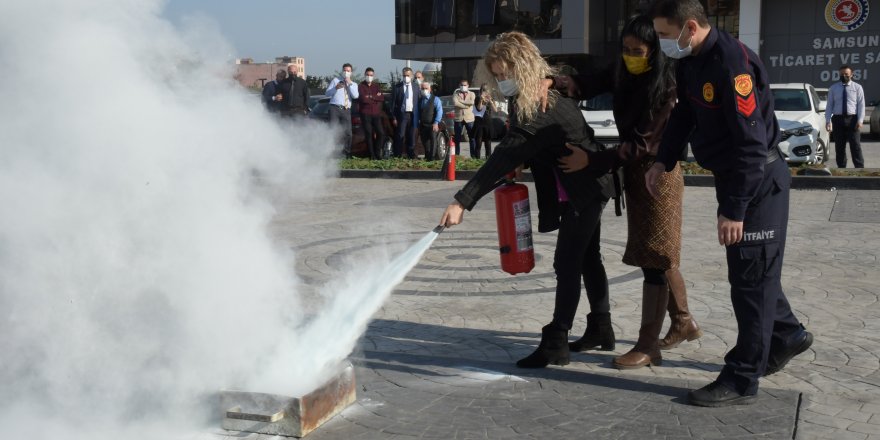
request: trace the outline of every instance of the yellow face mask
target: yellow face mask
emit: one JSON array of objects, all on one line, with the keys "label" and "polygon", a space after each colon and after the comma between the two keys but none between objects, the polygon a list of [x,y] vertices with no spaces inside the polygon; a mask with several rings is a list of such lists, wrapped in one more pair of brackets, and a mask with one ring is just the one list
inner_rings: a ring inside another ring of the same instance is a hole
[{"label": "yellow face mask", "polygon": [[644,57],[628,56],[630,55],[623,54],[622,56],[627,69],[631,74],[638,75],[646,72],[652,69],[651,68],[648,63],[648,58]]}]

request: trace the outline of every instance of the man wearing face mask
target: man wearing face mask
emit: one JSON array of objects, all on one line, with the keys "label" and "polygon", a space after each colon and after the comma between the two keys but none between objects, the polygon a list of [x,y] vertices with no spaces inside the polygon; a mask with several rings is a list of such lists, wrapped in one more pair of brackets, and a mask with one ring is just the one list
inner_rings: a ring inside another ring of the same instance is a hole
[{"label": "man wearing face mask", "polygon": [[813,339],[796,318],[782,289],[781,276],[788,220],[790,175],[787,165],[779,157],[777,146],[781,136],[765,68],[756,54],[730,35],[710,26],[704,9],[698,0],[658,0],[652,11],[654,26],[667,56],[680,59],[676,71],[678,102],[672,112],[660,145],[656,162],[645,175],[646,187],[656,197],[660,177],[675,167],[688,140],[698,164],[713,172],[718,203],[717,218],[718,241],[726,250],[731,299],[738,330],[736,345],[725,355],[725,365],[715,382],[689,393],[690,404],[714,407],[755,403],[760,377],[773,374],[783,368],[791,359],[809,348]]},{"label": "man wearing face mask", "polygon": [[384,101],[384,96],[381,92],[378,83],[374,81],[374,69],[368,67],[365,71],[365,79],[358,86],[359,96],[358,100],[359,104],[359,112],[361,116],[364,133],[367,146],[372,160],[381,159],[381,147],[385,134],[382,126],[381,111],[382,104]]},{"label": "man wearing face mask", "polygon": [[422,144],[425,150],[425,160],[433,160],[437,159],[436,142],[437,135],[439,131],[439,124],[443,115],[442,104],[439,98],[432,93],[432,87],[430,83],[426,82],[420,83],[421,92],[421,96],[416,110],[418,115],[419,125],[419,133]]},{"label": "man wearing face mask", "polygon": [[854,168],[864,168],[864,161],[860,144],[860,132],[865,112],[864,92],[861,85],[852,81],[852,69],[848,66],[844,66],[839,69],[841,82],[833,84],[829,89],[825,115],[827,130],[833,133],[835,144],[835,155],[838,168],[845,168],[847,163],[846,145],[849,141]]},{"label": "man wearing face mask", "polygon": [[285,96],[281,106],[281,115],[291,117],[304,117],[307,113],[310,93],[307,85],[305,81],[298,73],[298,65],[290,63],[287,67],[288,74],[280,89]]},{"label": "man wearing face mask", "polygon": [[351,79],[352,71],[352,67],[350,63],[345,63],[342,68],[342,76],[333,79],[327,88],[325,94],[331,97],[330,102],[330,113],[329,111],[331,125],[340,124],[343,138],[343,156],[346,158],[352,158],[351,145],[352,138],[351,117],[351,107],[353,100],[358,99],[359,95],[358,85]]},{"label": "man wearing face mask", "polygon": [[415,159],[415,148],[414,133],[417,122],[415,113],[418,102],[419,90],[413,86],[413,72],[411,68],[405,67],[402,72],[403,80],[395,86],[392,95],[392,124],[395,129],[394,157],[402,157],[404,148],[409,159]]},{"label": "man wearing face mask", "polygon": [[453,93],[453,103],[455,111],[454,124],[454,133],[456,141],[456,155],[460,154],[460,147],[462,140],[462,132],[466,130],[469,140],[470,153],[471,157],[478,157],[478,153],[475,150],[475,140],[473,134],[473,125],[475,117],[472,111],[472,107],[476,99],[476,95],[468,89],[469,83],[466,79],[462,79],[459,84],[459,88]]}]

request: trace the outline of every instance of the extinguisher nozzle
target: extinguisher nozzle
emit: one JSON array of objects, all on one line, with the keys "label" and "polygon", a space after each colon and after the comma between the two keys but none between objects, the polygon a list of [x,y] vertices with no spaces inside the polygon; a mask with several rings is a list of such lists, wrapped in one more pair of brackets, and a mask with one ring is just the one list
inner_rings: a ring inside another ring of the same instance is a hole
[{"label": "extinguisher nozzle", "polygon": [[445,229],[445,226],[443,225],[438,225],[438,226],[434,228],[432,232],[439,234]]}]

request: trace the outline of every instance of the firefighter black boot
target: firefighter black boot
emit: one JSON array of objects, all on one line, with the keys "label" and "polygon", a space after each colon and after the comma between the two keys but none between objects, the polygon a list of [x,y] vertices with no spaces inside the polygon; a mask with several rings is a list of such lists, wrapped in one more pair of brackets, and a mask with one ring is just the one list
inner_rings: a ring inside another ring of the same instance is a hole
[{"label": "firefighter black boot", "polygon": [[568,332],[554,327],[550,323],[542,328],[542,335],[540,343],[535,352],[525,358],[517,361],[516,366],[522,368],[545,368],[548,364],[561,365],[566,365],[570,362],[570,357],[567,340],[568,338]]},{"label": "firefighter black boot", "polygon": [[569,343],[569,351],[580,352],[600,347],[599,350],[606,351],[610,351],[615,349],[615,336],[613,328],[611,325],[610,313],[589,313],[587,316],[587,326],[584,335],[579,339],[573,342]]}]

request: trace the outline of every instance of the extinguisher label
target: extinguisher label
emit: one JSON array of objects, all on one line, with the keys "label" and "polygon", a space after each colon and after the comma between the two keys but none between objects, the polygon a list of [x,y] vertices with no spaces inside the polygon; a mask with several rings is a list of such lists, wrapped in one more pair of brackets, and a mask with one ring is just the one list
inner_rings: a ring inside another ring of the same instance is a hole
[{"label": "extinguisher label", "polygon": [[532,250],[533,245],[529,199],[525,199],[514,203],[513,208],[515,223],[517,242],[517,251],[520,252]]}]

